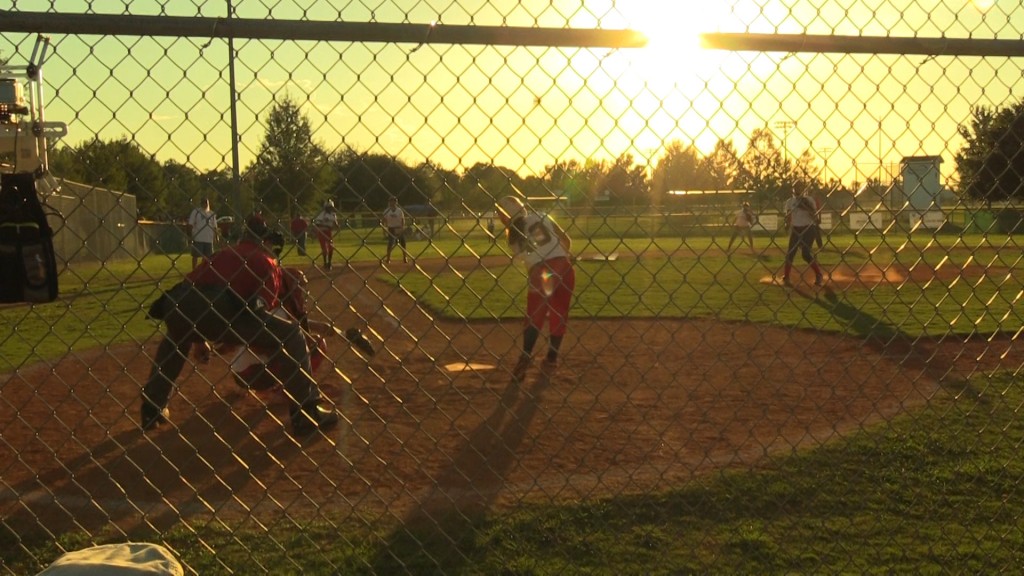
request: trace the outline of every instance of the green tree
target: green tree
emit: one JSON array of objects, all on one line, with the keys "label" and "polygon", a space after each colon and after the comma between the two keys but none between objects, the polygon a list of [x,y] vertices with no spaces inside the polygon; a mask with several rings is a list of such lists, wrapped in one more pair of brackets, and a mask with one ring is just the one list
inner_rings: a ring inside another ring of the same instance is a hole
[{"label": "green tree", "polygon": [[599,180],[603,184],[599,187],[608,192],[610,205],[623,206],[629,206],[635,208],[645,208],[650,205],[649,186],[645,168],[637,164],[633,155],[628,153],[621,155],[609,164]]},{"label": "green tree", "polygon": [[232,197],[234,186],[233,175],[230,168],[225,167],[220,169],[210,170],[201,174],[199,178],[202,186],[202,190],[211,198],[211,203],[215,199],[219,199],[218,203],[212,206],[219,216],[240,216],[244,213],[234,214],[238,210],[237,206],[233,209],[229,204]]},{"label": "green tree", "polygon": [[741,188],[751,190],[754,194],[755,202],[762,208],[772,206],[781,206],[790,195],[791,185],[789,165],[776,143],[771,131],[767,127],[755,129],[752,133],[747,148],[740,158],[740,168],[737,181]]},{"label": "green tree", "polygon": [[699,151],[693,145],[684,145],[680,140],[673,140],[667,145],[664,153],[655,166],[651,182],[651,188],[655,198],[663,198],[668,191],[679,190],[702,189],[699,167],[701,162]]},{"label": "green tree", "polygon": [[164,204],[168,213],[178,215],[183,214],[188,215],[203,197],[209,198],[213,207],[218,207],[218,198],[215,190],[206,185],[203,178],[191,167],[172,160],[164,163],[163,174],[165,189]]},{"label": "green tree", "polygon": [[312,128],[308,119],[301,111],[297,103],[288,96],[275,104],[266,119],[266,133],[254,162],[246,171],[246,178],[251,184],[256,207],[266,209],[278,215],[290,214],[298,210],[309,209],[316,205],[331,183],[331,174],[328,163],[328,154],[320,144],[314,141]]},{"label": "green tree", "polygon": [[186,217],[188,213],[178,214],[167,202],[163,169],[155,159],[145,153],[133,140],[123,137],[110,143],[96,138],[71,148],[63,147],[56,149],[50,158],[50,169],[57,176],[89,185],[135,195],[140,217],[161,220],[174,220]]},{"label": "green tree", "polygon": [[958,131],[964,139],[964,144],[954,157],[959,176],[959,191],[964,197],[988,203],[1024,198],[1024,104],[1023,100],[1000,109],[982,106],[972,108],[969,124],[959,126]]},{"label": "green tree", "polygon": [[589,204],[588,191],[590,187],[587,181],[587,171],[584,165],[575,160],[557,162],[552,165],[546,166],[541,177],[544,187],[550,191],[552,195],[560,196],[566,199],[571,206],[576,207]]},{"label": "green tree", "polygon": [[497,199],[507,195],[526,196],[525,180],[512,169],[487,163],[477,163],[468,169],[463,175],[459,188],[465,206],[472,211],[487,211],[493,207]]},{"label": "green tree", "polygon": [[714,190],[730,190],[736,188],[741,168],[740,158],[731,140],[726,141],[718,140],[711,154],[701,159],[698,169],[698,173],[703,181],[707,182],[704,188]]},{"label": "green tree", "polygon": [[369,211],[378,212],[386,208],[389,197],[394,196],[398,199],[400,204],[423,204],[430,200],[428,177],[419,170],[411,168],[398,159],[388,155],[372,153],[360,153],[350,150],[346,150],[336,156],[332,166],[338,177],[330,194],[342,210],[357,212]]},{"label": "green tree", "polygon": [[439,209],[443,209],[450,212],[457,210],[461,207],[462,203],[457,191],[460,181],[460,177],[456,171],[443,168],[428,160],[417,166],[415,170],[423,179],[423,191],[429,202]]}]

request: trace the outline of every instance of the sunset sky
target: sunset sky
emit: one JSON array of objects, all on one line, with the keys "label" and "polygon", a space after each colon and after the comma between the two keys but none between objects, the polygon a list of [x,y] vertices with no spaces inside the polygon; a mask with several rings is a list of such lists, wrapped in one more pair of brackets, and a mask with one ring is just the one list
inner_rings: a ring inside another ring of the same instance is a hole
[{"label": "sunset sky", "polygon": [[[235,41],[242,168],[251,162],[263,136],[262,122],[275,99],[288,95],[300,103],[320,142],[329,149],[344,147],[393,154],[412,164],[427,158],[447,168],[464,168],[481,161],[502,164],[528,175],[559,159],[611,159],[628,151],[641,163],[655,164],[665,144],[676,138],[708,152],[718,139],[731,139],[741,152],[753,129],[769,127],[783,140],[782,122],[793,123],[784,136],[789,154],[810,150],[831,172],[848,180],[910,155],[942,155],[948,177],[959,141],[955,128],[968,119],[971,105],[1003,105],[1024,95],[1020,60],[1004,58],[738,53],[701,49],[697,38],[702,31],[1021,39],[1024,34],[1024,11],[1019,2],[952,0],[737,0],[717,2],[658,0],[522,0],[500,10],[487,1],[286,1],[267,6],[254,0],[236,0],[237,17],[515,26],[633,28],[649,36],[648,47],[619,50],[324,42]],[[49,118],[69,122],[67,143],[132,136],[159,160],[176,159],[206,170],[231,165],[226,40],[53,35],[54,51],[44,67]],[[130,3],[131,14],[224,17],[225,1]],[[0,53],[18,63],[30,54],[34,36],[4,33]],[[66,0],[55,4],[64,13],[100,12],[107,3]],[[18,11],[50,11],[51,1],[17,2]],[[120,13],[126,4],[110,2],[109,13]]]}]

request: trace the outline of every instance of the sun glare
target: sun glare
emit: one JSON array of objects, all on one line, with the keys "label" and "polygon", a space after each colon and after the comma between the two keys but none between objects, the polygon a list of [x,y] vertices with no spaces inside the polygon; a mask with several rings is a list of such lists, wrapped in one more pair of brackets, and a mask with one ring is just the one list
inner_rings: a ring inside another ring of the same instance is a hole
[{"label": "sun glare", "polygon": [[664,64],[677,63],[680,57],[691,55],[700,48],[699,33],[706,31],[701,28],[704,23],[703,10],[696,2],[684,2],[668,0],[629,3],[627,10],[631,11],[627,14],[631,27],[643,33],[648,39],[646,50],[660,56],[672,57],[670,61]]},{"label": "sun glare", "polygon": [[641,2],[630,2],[620,8],[628,26],[644,34],[647,39],[646,47],[637,51],[633,58],[633,64],[642,75],[657,82],[668,81],[672,83],[685,82],[715,66],[718,60],[714,51],[703,49],[700,44],[700,34],[715,31],[720,22],[716,19],[723,6],[717,2],[685,2],[678,0],[648,0]]}]

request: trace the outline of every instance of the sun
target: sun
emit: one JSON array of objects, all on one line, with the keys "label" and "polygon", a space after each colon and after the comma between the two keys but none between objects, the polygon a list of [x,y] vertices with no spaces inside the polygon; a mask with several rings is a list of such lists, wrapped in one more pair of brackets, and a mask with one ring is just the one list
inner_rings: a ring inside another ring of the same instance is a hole
[{"label": "sun", "polygon": [[682,2],[678,0],[649,0],[642,2],[629,2],[622,10],[631,27],[643,33],[647,38],[648,42],[645,50],[661,55],[689,55],[700,49],[699,34],[710,30],[702,29],[708,22],[703,4],[714,4],[714,2],[703,3],[697,2]]},{"label": "sun", "polygon": [[726,3],[713,0],[704,2],[675,0],[646,0],[624,3],[619,7],[627,26],[642,33],[647,39],[647,45],[633,54],[631,59],[636,71],[656,82],[668,81],[673,82],[686,81],[714,66],[717,61],[715,51],[702,48],[700,42],[701,33],[715,32],[721,24],[720,17]]}]

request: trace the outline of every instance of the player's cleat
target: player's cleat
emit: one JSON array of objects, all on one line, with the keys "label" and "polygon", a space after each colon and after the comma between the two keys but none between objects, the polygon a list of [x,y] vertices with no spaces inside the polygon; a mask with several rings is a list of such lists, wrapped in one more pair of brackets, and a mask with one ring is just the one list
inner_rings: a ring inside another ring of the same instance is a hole
[{"label": "player's cleat", "polygon": [[784,277],[782,282],[783,286],[788,287],[792,287],[792,284],[789,278],[790,277]]},{"label": "player's cleat", "polygon": [[204,341],[201,341],[194,344],[194,357],[196,362],[200,364],[209,364],[211,357],[211,349],[210,344]]},{"label": "player's cleat", "polygon": [[310,407],[303,408],[292,416],[293,435],[298,436],[305,436],[317,431],[327,431],[335,427],[338,423],[340,419],[336,411],[315,404]]},{"label": "player's cleat", "polygon": [[519,358],[512,372],[512,378],[517,381],[523,380],[530,365],[532,360],[530,356],[523,354]]},{"label": "player's cleat", "polygon": [[169,409],[165,407],[161,411],[157,407],[145,401],[142,406],[141,415],[141,425],[143,430],[150,430],[155,429],[169,422]]},{"label": "player's cleat", "polygon": [[541,372],[545,377],[549,377],[554,374],[558,367],[558,363],[557,359],[545,358],[541,364],[540,368]]},{"label": "player's cleat", "polygon": [[820,288],[823,284],[823,278],[820,274],[816,276],[815,282],[815,286]]}]

